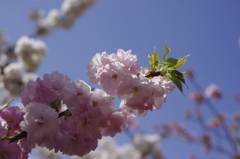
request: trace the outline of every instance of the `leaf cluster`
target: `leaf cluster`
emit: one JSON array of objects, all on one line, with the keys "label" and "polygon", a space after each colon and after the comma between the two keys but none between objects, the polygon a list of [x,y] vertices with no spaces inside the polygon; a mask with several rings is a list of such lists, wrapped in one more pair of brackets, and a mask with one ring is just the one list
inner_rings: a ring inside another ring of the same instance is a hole
[{"label": "leaf cluster", "polygon": [[170,48],[169,49],[165,43],[164,48],[164,54],[162,59],[162,63],[160,62],[158,53],[157,53],[155,49],[154,48],[153,55],[148,55],[148,57],[150,60],[149,62],[150,66],[150,70],[146,76],[146,77],[151,78],[157,75],[157,76],[160,75],[166,77],[168,77],[177,87],[183,94],[182,83],[186,85],[184,75],[183,77],[183,72],[178,71],[177,69],[179,68],[186,62],[188,55],[182,58],[174,59],[176,58],[167,58],[168,53],[171,51]]}]

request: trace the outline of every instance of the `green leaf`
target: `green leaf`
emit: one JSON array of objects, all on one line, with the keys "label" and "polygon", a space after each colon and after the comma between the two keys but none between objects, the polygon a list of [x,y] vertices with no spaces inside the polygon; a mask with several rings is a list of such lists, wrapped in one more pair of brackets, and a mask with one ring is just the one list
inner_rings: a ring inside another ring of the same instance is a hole
[{"label": "green leaf", "polygon": [[155,48],[153,54],[154,55],[148,55],[149,60],[150,59],[149,63],[151,71],[156,71],[159,67],[159,62],[160,64],[158,54],[155,50]]},{"label": "green leaf", "polygon": [[177,59],[173,58],[167,58],[168,53],[171,51],[167,46],[165,42],[164,49],[163,61],[164,62],[160,63],[158,53],[154,50],[153,55],[148,55],[150,67],[150,71],[145,75],[147,78],[152,78],[155,76],[161,76],[168,77],[176,86],[183,94],[182,83],[186,85],[185,79],[182,72],[177,71],[176,69],[180,67],[185,63],[187,58],[189,55],[186,56],[182,58]]},{"label": "green leaf", "polygon": [[172,69],[177,69],[183,65],[186,61],[188,56],[190,56],[190,54],[184,57],[179,60],[178,61],[173,67]]},{"label": "green leaf", "polygon": [[155,49],[154,47],[154,52],[153,53],[155,62],[158,62],[159,59],[158,54]]},{"label": "green leaf", "polygon": [[15,100],[13,98],[11,101],[4,104],[5,105],[0,106],[0,111],[1,111],[5,108],[9,107],[12,102]]},{"label": "green leaf", "polygon": [[161,69],[161,75],[167,77],[168,71],[167,69],[163,69],[162,71]]},{"label": "green leaf", "polygon": [[183,93],[182,84],[178,77],[176,76],[174,72],[169,72],[167,75],[167,77],[169,77],[173,83],[177,86],[179,90]]},{"label": "green leaf", "polygon": [[176,70],[172,70],[171,72],[174,73],[177,78],[183,83],[187,86],[187,89],[188,87],[185,82],[185,77],[184,79],[183,73],[180,72]]},{"label": "green leaf", "polygon": [[149,63],[150,67],[150,70],[154,69],[153,68],[153,56],[152,55],[148,55],[149,60],[150,59]]},{"label": "green leaf", "polygon": [[163,64],[168,68],[172,68],[175,64],[176,65],[178,61],[178,59],[173,58],[168,58],[166,61],[165,60]]},{"label": "green leaf", "polygon": [[50,107],[54,109],[58,112],[59,112],[62,106],[62,103],[60,99],[58,97],[55,101],[50,103]]},{"label": "green leaf", "polygon": [[166,60],[167,54],[171,51],[170,48],[167,47],[166,42],[164,46],[164,52],[163,59],[164,63]]},{"label": "green leaf", "polygon": [[170,70],[171,73],[175,74],[175,76],[180,77],[178,78],[184,79],[183,73],[180,72],[176,70]]},{"label": "green leaf", "polygon": [[174,65],[176,65],[178,63],[178,59],[173,58],[169,58],[168,57],[167,62],[169,62]]}]

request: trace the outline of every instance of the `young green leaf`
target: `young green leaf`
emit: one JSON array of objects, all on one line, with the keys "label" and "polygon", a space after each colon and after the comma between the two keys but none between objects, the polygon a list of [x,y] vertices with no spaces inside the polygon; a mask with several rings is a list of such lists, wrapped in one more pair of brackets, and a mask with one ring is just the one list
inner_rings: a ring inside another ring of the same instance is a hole
[{"label": "young green leaf", "polygon": [[155,62],[159,62],[159,59],[158,54],[155,49],[154,47],[154,52],[153,53]]},{"label": "young green leaf", "polygon": [[163,64],[166,66],[168,67],[166,68],[171,68],[175,65],[177,64],[178,60],[178,59],[173,58],[169,58],[165,61],[164,62]]},{"label": "young green leaf", "polygon": [[12,100],[8,102],[1,106],[0,107],[0,111],[1,111],[5,108],[9,107],[10,105],[14,100],[13,98]]},{"label": "young green leaf", "polygon": [[166,42],[164,46],[164,52],[163,59],[164,63],[166,60],[167,54],[171,51],[170,48],[167,47]]},{"label": "young green leaf", "polygon": [[148,55],[148,58],[151,60],[149,62],[151,71],[156,71],[159,67],[159,62],[160,64],[158,54],[154,49],[153,55]]},{"label": "young green leaf", "polygon": [[184,79],[183,73],[180,72],[176,70],[171,70],[172,74],[173,72],[177,78],[188,87],[185,82],[185,77]]},{"label": "young green leaf", "polygon": [[182,83],[186,85],[187,86],[185,82],[185,79],[182,73],[176,70],[176,69],[180,67],[185,63],[187,58],[190,55],[188,55],[183,58],[176,59],[174,58],[167,58],[168,53],[170,52],[170,48],[168,48],[165,42],[164,48],[163,63],[160,63],[159,58],[157,53],[154,48],[154,50],[153,55],[148,55],[148,56],[150,60],[149,62],[150,66],[150,71],[146,75],[147,78],[152,78],[155,76],[161,76],[168,77],[176,86],[183,94]]},{"label": "young green leaf", "polygon": [[162,69],[161,71],[161,75],[167,77],[168,71],[167,69]]},{"label": "young green leaf", "polygon": [[167,75],[167,77],[169,77],[173,83],[177,86],[179,90],[183,93],[182,85],[181,82],[176,76],[173,72],[169,72]]},{"label": "young green leaf", "polygon": [[183,65],[186,61],[188,56],[190,56],[190,54],[184,57],[179,60],[178,61],[172,68],[173,69],[177,69]]},{"label": "young green leaf", "polygon": [[150,70],[153,70],[154,69],[154,65],[152,64],[154,64],[154,60],[153,55],[148,55],[149,60],[150,59],[149,63],[150,67]]}]

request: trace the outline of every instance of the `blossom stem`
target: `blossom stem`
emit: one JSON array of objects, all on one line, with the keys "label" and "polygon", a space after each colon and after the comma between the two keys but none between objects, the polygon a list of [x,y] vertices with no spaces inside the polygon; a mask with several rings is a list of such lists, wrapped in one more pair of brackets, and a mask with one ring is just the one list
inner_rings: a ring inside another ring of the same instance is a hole
[{"label": "blossom stem", "polygon": [[24,131],[22,132],[16,136],[12,138],[8,141],[11,141],[9,143],[18,141],[19,139],[26,138],[28,133]]},{"label": "blossom stem", "polygon": [[[19,139],[26,138],[28,133],[24,131],[21,132],[21,133],[10,139],[9,140],[10,142],[9,143],[15,142],[19,140]],[[59,114],[58,118],[59,118],[65,115],[65,112],[69,110],[68,109],[60,113]]]},{"label": "blossom stem", "polygon": [[[235,151],[236,153],[237,151],[236,144],[235,140],[231,134],[228,129],[227,123],[224,120],[223,123],[222,127],[224,131],[225,131],[227,135],[226,136],[230,144]],[[220,114],[216,108],[214,106],[211,101],[212,100],[206,99],[205,98],[203,102],[208,106],[208,107],[212,113],[213,115],[217,116],[221,115]],[[204,90],[197,81],[193,78],[192,77],[190,81],[195,88],[203,92],[204,92]]]}]

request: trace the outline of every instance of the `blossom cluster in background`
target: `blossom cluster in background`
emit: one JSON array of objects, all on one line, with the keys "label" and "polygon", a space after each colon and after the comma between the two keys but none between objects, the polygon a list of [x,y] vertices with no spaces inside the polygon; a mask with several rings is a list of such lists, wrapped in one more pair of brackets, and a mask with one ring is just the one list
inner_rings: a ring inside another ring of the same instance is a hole
[{"label": "blossom cluster in background", "polygon": [[[221,112],[217,109],[213,103],[213,99],[219,101],[223,98],[223,93],[219,86],[215,84],[210,84],[206,89],[202,89],[201,85],[197,81],[194,76],[193,70],[187,69],[186,72],[189,78],[189,80],[196,89],[197,90],[190,93],[189,98],[196,104],[191,110],[187,110],[184,114],[185,119],[193,122],[200,127],[199,131],[190,130],[182,123],[175,121],[173,122],[160,124],[155,127],[156,132],[158,132],[162,138],[167,138],[171,137],[180,138],[185,140],[192,144],[197,144],[202,146],[202,152],[206,154],[211,152],[215,152],[214,159],[221,159],[226,157],[233,159],[240,159],[239,149],[240,151],[240,140],[239,136],[240,124],[239,120],[240,114],[237,112],[231,115],[226,114],[225,112]],[[207,117],[206,112],[202,110],[207,108],[213,116],[211,118]],[[188,159],[196,159],[199,157],[198,155],[190,154]],[[237,102],[239,101],[236,94],[235,98]]]},{"label": "blossom cluster in background", "polygon": [[[83,157],[79,157],[73,156],[68,158],[75,159],[136,159],[147,158],[145,157],[150,156],[156,159],[163,159],[163,157],[160,146],[159,147],[160,137],[158,134],[136,134],[133,139],[132,143],[130,143],[122,145],[118,145],[114,139],[109,137],[105,137],[100,140],[99,143],[98,147],[95,151],[91,151],[91,152]],[[37,147],[36,152],[38,154],[43,157],[47,159],[58,159],[62,158],[66,156],[61,153],[56,153],[45,148]]]},{"label": "blossom cluster in background", "polygon": [[42,59],[45,57],[47,50],[46,44],[40,40],[36,40],[32,38],[26,37],[28,36],[24,36],[17,40],[14,49],[3,36],[2,39],[5,39],[5,43],[1,44],[0,45],[0,49],[1,55],[0,53],[1,60],[0,64],[1,70],[1,77],[0,75],[1,80],[2,98],[1,96],[2,103],[5,103],[10,100],[10,97],[19,97],[20,94],[24,89],[28,81],[37,79],[37,75],[34,73],[38,68],[41,63]]},{"label": "blossom cluster in background", "polygon": [[44,19],[43,16],[43,11],[39,10],[34,10],[30,15],[30,19],[32,19],[35,23],[35,31],[34,35],[39,36],[45,36],[51,33],[52,30],[56,28],[70,29],[73,25],[77,18],[79,18],[85,11],[86,10],[94,4],[97,0],[64,0],[62,4],[61,9],[51,9],[48,13]]},{"label": "blossom cluster in background", "polygon": [[48,35],[55,29],[59,28],[70,29],[76,20],[84,14],[84,12],[96,2],[96,0],[64,0],[60,10],[56,9],[51,9],[45,18],[42,10],[34,10],[28,17],[35,22],[35,32],[28,36],[23,36],[19,38],[15,44],[11,44],[5,36],[4,32],[0,31],[0,67],[1,71],[0,82],[0,86],[2,93],[1,102],[5,103],[9,101],[11,97],[17,98],[24,89],[28,81],[32,80],[36,80],[37,75],[33,73],[37,70],[41,63],[47,52],[47,46],[43,41],[34,39],[35,38]]}]

